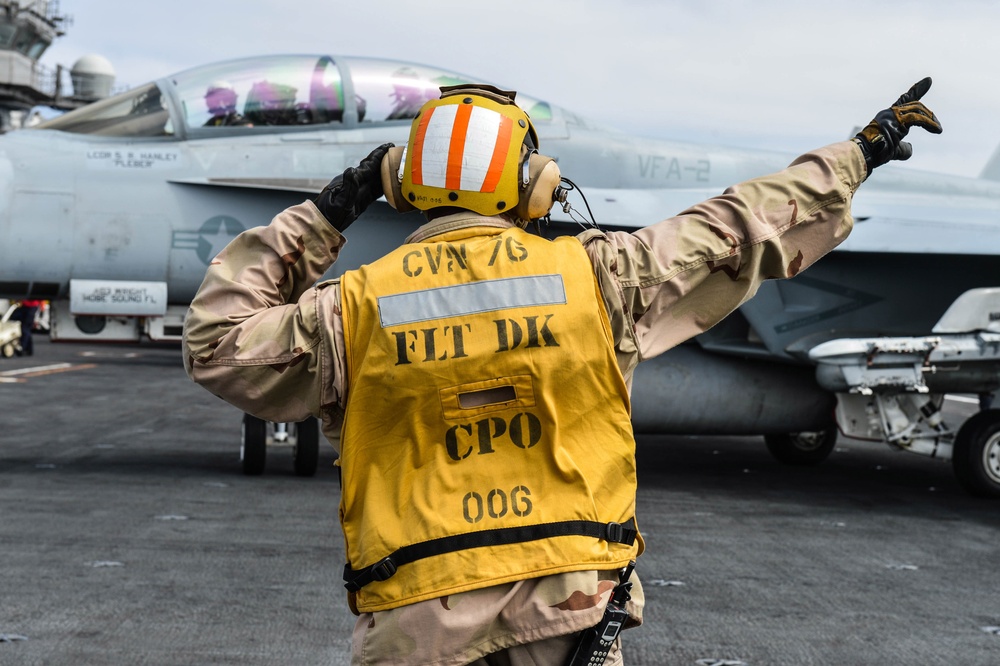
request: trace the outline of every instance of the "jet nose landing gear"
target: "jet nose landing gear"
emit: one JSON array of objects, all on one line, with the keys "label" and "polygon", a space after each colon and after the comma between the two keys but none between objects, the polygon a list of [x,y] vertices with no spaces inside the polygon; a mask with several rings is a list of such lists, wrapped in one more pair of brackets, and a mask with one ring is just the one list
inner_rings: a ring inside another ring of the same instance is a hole
[{"label": "jet nose landing gear", "polygon": [[264,471],[268,446],[291,446],[294,472],[296,476],[307,477],[314,476],[318,467],[319,451],[319,427],[315,417],[296,423],[272,423],[244,413],[242,428],[241,449],[240,458],[244,475],[261,475]]}]

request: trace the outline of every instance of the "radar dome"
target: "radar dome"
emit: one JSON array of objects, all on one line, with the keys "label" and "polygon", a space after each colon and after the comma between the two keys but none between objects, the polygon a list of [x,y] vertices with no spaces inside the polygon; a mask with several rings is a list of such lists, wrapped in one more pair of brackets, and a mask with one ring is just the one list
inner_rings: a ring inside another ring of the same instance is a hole
[{"label": "radar dome", "polygon": [[110,62],[102,56],[95,54],[89,54],[78,59],[71,69],[71,77],[73,85],[74,96],[85,99],[99,99],[109,96],[115,77],[115,72]]}]

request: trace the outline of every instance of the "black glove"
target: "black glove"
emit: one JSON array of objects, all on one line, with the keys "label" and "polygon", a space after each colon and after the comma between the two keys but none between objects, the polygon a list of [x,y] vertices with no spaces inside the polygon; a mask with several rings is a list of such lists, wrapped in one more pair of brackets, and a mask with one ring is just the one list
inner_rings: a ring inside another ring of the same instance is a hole
[{"label": "black glove", "polygon": [[394,144],[386,143],[375,149],[355,167],[349,168],[330,182],[313,201],[319,210],[335,229],[342,232],[362,214],[370,204],[383,195],[381,176],[381,163],[384,156]]},{"label": "black glove", "polygon": [[854,139],[860,146],[866,162],[868,174],[876,167],[884,164],[891,160],[907,160],[912,154],[912,145],[902,141],[911,126],[919,126],[932,133],[938,134],[942,132],[942,126],[934,114],[919,100],[931,87],[931,78],[927,77],[916,83],[889,108],[878,113],[875,117]]}]

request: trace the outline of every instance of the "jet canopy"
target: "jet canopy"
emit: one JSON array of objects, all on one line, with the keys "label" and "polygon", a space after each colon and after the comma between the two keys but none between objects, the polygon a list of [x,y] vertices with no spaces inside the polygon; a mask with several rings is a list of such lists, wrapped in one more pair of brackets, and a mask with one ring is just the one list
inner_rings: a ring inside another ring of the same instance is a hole
[{"label": "jet canopy", "polygon": [[[112,137],[150,137],[199,138],[234,134],[301,130],[315,126],[356,127],[380,123],[409,122],[427,100],[438,98],[440,86],[479,81],[472,77],[413,63],[370,58],[315,56],[268,56],[229,61],[191,69],[87,106],[41,124],[37,128]],[[519,94],[516,100],[536,124],[552,119],[552,107],[547,103]]]}]

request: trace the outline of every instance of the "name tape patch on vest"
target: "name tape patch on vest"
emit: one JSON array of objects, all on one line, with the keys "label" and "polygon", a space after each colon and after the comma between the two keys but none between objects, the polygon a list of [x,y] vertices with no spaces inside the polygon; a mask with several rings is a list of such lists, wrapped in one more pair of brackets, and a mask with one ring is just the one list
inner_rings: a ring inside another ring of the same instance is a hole
[{"label": "name tape patch on vest", "polygon": [[489,280],[378,297],[378,307],[381,326],[385,328],[398,325],[506,309],[567,303],[562,275],[554,274]]}]

